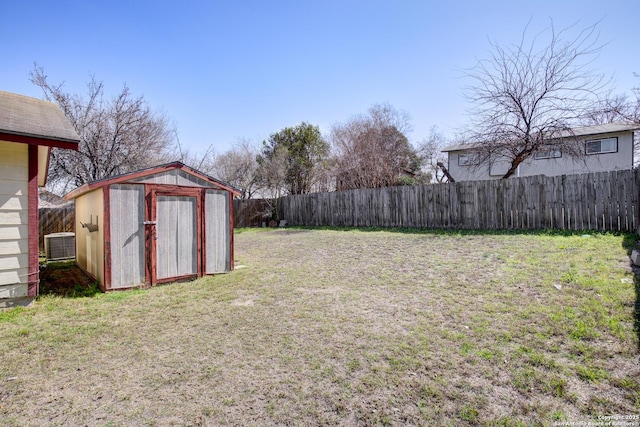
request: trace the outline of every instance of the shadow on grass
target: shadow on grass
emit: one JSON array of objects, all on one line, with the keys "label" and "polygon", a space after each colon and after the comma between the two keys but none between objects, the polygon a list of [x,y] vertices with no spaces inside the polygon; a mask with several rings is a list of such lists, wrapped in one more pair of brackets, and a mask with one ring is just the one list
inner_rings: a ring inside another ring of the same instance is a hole
[{"label": "shadow on grass", "polygon": [[[446,229],[430,229],[395,227],[390,228],[376,227],[328,227],[324,226],[312,227],[290,226],[286,229],[293,230],[324,230],[362,232],[378,232],[382,231],[395,233],[414,234],[424,234],[440,236],[452,236],[456,237],[471,236],[519,235],[544,236],[551,236],[566,237],[604,234],[622,236],[622,245],[627,251],[628,255],[631,255],[633,249],[637,248],[638,235],[634,233],[622,232],[602,232],[590,230],[504,230]],[[640,266],[633,265],[635,293],[636,295],[634,307],[634,327],[638,342],[638,347],[640,350]]]},{"label": "shadow on grass", "polygon": [[[634,282],[636,298],[635,302],[634,313],[634,327],[638,340],[638,347],[640,350],[640,267],[632,264],[632,268],[634,273]],[[628,255],[631,255],[632,251],[637,248],[637,243],[638,236],[635,234],[627,234],[623,240],[623,246],[627,251]]]},{"label": "shadow on grass", "polygon": [[566,237],[592,235],[603,235],[603,234],[623,236],[625,240],[630,239],[633,245],[635,242],[635,234],[619,232],[602,232],[590,230],[566,230],[544,229],[494,229],[490,230],[442,228],[435,229],[427,228],[395,227],[359,227],[303,226],[288,226],[285,228],[267,228],[263,230],[289,230],[290,234],[293,230],[303,231],[318,230],[345,231],[343,232],[386,232],[406,234],[426,234],[448,236],[479,236],[510,235],[555,236],[562,236]]},{"label": "shadow on grass", "polygon": [[97,294],[101,293],[98,283],[88,276],[76,265],[75,261],[64,261],[60,262],[50,262],[41,267],[40,272],[40,295],[52,295],[69,298],[91,297]]}]

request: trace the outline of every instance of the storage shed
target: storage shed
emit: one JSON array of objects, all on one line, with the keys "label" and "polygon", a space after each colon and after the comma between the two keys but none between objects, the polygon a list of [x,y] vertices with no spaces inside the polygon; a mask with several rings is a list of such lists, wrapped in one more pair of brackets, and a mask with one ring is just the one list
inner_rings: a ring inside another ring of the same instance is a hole
[{"label": "storage shed", "polygon": [[233,270],[233,197],[240,193],[231,186],[178,162],[167,164],[96,181],[86,184],[66,195],[66,199],[75,199],[76,262],[78,266],[98,281],[103,291],[141,286],[199,277]]}]

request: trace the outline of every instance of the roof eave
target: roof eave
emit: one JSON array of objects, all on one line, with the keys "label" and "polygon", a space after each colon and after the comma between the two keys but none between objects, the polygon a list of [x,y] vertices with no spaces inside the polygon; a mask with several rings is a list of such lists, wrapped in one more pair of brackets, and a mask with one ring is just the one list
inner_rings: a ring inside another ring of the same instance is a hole
[{"label": "roof eave", "polygon": [[[614,124],[596,125],[572,129],[573,134],[567,134],[561,135],[556,139],[575,138],[582,138],[586,137],[616,133],[633,132],[640,130],[640,124],[632,123],[612,123]],[[477,146],[473,144],[458,144],[447,146],[440,150],[442,152],[464,151],[473,149]]]},{"label": "roof eave", "polygon": [[[574,135],[577,137],[581,137],[601,135],[613,133],[634,132],[640,130],[640,124],[632,123],[617,123],[613,125],[619,125],[619,127],[606,127],[609,125],[598,125],[581,128],[576,129]],[[572,135],[567,136],[571,137]]]},{"label": "roof eave", "polygon": [[443,152],[462,151],[472,149],[476,147],[477,146],[473,145],[469,144],[470,145],[454,145],[446,147],[445,147],[440,151]]},{"label": "roof eave", "polygon": [[38,145],[59,148],[78,150],[79,140],[65,139],[46,136],[7,132],[5,131],[0,131],[0,139],[9,142],[23,143],[31,145]]}]

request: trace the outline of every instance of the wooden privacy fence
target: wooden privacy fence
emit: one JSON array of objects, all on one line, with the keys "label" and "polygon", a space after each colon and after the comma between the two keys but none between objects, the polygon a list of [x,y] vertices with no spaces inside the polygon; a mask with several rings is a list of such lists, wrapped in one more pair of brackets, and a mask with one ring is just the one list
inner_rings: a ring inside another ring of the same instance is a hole
[{"label": "wooden privacy fence", "polygon": [[39,208],[39,246],[41,251],[44,251],[44,236],[52,233],[63,232],[74,232],[75,220],[75,215],[74,204],[71,203],[64,206],[56,207],[43,207]]},{"label": "wooden privacy fence", "polygon": [[234,199],[234,227],[254,227],[261,226],[263,222],[268,223],[273,213],[278,204],[275,199]]},{"label": "wooden privacy fence", "polygon": [[457,228],[464,229],[548,229],[638,231],[638,170],[630,170],[547,177],[543,175],[511,179],[462,182],[416,186],[405,186],[288,196],[281,199],[282,217],[287,220],[289,225],[318,226]]}]

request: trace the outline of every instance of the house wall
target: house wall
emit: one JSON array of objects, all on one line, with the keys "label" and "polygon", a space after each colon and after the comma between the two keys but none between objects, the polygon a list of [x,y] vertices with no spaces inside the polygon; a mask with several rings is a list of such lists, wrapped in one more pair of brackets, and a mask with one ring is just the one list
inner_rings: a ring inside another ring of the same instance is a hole
[{"label": "house wall", "polygon": [[[75,220],[76,256],[76,264],[100,282],[101,286],[105,283],[104,268],[104,200],[102,188],[98,188],[79,197],[75,201],[75,208],[76,216]],[[82,223],[89,223],[98,224],[98,231],[90,232],[88,228],[83,228]]]},{"label": "house wall", "polygon": [[28,161],[29,157],[27,144],[23,144],[0,141],[0,299],[16,298],[25,297],[28,293],[28,270],[29,266],[28,239]]},{"label": "house wall", "polygon": [[[551,176],[577,174],[591,172],[633,169],[633,132],[627,132],[623,133],[610,133],[587,137],[583,140],[588,140],[614,137],[618,137],[618,151],[614,153],[608,153],[593,155],[586,155],[584,159],[572,159],[564,155],[560,158],[546,159],[539,159],[529,158],[520,165],[518,172],[512,176],[522,176],[544,175]],[[457,163],[459,156],[464,151],[451,151],[449,155],[448,170],[456,181],[465,181],[495,179],[500,179],[508,169],[508,162],[496,161],[491,168],[487,165],[461,166]]]}]

